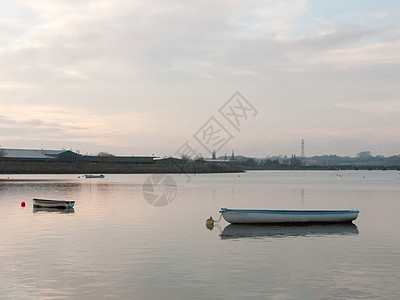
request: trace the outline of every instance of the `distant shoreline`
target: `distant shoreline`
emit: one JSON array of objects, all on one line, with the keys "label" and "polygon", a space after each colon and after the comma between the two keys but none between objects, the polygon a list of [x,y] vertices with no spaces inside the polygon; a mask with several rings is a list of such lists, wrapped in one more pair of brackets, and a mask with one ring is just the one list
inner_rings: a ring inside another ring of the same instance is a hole
[{"label": "distant shoreline", "polygon": [[98,163],[94,164],[90,163],[71,163],[49,162],[0,162],[0,174],[158,174],[164,173],[175,174],[180,174],[223,173],[237,173],[244,172],[244,169],[238,166],[225,164],[221,165],[214,165],[205,163],[191,164],[187,165],[183,164],[157,163],[151,164],[130,164],[108,163]]},{"label": "distant shoreline", "polygon": [[[149,164],[130,164],[108,163],[96,163],[96,164],[48,162],[0,162],[0,174],[68,174],[201,174],[224,173],[240,173],[248,171],[334,171],[357,170],[400,170],[396,167],[390,168],[382,168],[358,167],[348,166],[344,167],[338,166],[306,166],[294,168],[283,168],[282,166],[275,168],[251,168],[239,165],[231,164],[192,163],[188,165],[182,164],[159,163]],[[0,181],[9,181],[5,179]]]}]

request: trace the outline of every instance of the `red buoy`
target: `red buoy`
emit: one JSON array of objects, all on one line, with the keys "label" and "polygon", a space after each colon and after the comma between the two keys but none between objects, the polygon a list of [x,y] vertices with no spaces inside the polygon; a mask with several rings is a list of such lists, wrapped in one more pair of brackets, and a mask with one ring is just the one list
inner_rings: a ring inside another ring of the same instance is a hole
[{"label": "red buoy", "polygon": [[23,200],[21,203],[21,207],[25,207],[26,204]]}]

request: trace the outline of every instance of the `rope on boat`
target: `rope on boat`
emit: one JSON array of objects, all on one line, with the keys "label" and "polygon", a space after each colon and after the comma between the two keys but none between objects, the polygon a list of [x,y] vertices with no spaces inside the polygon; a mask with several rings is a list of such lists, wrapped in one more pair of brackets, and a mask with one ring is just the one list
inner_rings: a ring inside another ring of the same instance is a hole
[{"label": "rope on boat", "polygon": [[222,235],[222,233],[223,232],[221,226],[219,224],[215,224],[215,228],[217,228]]},{"label": "rope on boat", "polygon": [[214,221],[215,223],[219,223],[221,221],[222,217],[222,213],[220,213],[220,218],[219,216],[218,220]]}]

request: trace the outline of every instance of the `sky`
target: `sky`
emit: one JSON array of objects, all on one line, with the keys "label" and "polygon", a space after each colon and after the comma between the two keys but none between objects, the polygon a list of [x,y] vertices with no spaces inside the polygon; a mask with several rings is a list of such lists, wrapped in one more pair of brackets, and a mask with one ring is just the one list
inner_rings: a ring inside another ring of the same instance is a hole
[{"label": "sky", "polygon": [[353,156],[362,151],[371,151],[373,155],[400,155],[400,5],[398,1],[340,0],[311,1],[303,0],[280,1],[234,0],[228,1],[94,0],[1,0],[0,5],[0,145],[4,148],[72,149],[83,154],[96,154],[103,151],[118,155],[133,155],[178,156],[183,153],[209,157],[213,149],[220,155],[234,153],[254,157],[264,157],[276,155],[301,155],[301,142],[304,138],[306,156],[332,154]]}]

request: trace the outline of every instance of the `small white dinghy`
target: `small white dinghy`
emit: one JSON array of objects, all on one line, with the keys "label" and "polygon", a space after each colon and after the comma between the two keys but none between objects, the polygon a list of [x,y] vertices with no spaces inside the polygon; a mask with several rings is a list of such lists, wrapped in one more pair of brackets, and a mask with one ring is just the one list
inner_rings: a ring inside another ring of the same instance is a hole
[{"label": "small white dinghy", "polygon": [[57,200],[53,200],[41,199],[33,198],[33,205],[34,207],[51,208],[63,208],[61,209],[71,208],[74,206],[75,202],[76,201],[69,201]]},{"label": "small white dinghy", "polygon": [[298,224],[313,223],[340,223],[351,222],[357,218],[359,211],[357,210],[267,210],[245,209],[233,209],[221,208],[220,212],[226,221],[233,224],[293,224],[300,223]]},{"label": "small white dinghy", "polygon": [[85,178],[103,178],[106,176],[102,174],[100,175],[85,174],[85,176],[84,174]]}]

